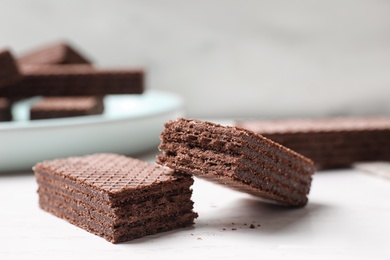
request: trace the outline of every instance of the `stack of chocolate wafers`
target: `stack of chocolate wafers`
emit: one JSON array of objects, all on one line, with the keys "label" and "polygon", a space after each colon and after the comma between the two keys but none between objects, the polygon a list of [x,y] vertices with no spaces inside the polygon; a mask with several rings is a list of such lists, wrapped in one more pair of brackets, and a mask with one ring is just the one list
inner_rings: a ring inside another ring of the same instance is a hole
[{"label": "stack of chocolate wafers", "polygon": [[39,186],[39,204],[41,208],[113,243],[118,243],[161,232],[192,225],[197,214],[193,212],[193,203],[191,199],[192,192],[190,188],[193,182],[192,176],[179,174],[165,167],[154,165],[128,157],[112,154],[95,154],[87,156],[67,158],[41,162],[34,166],[35,175]]},{"label": "stack of chocolate wafers", "polygon": [[317,169],[325,169],[347,167],[356,162],[390,160],[390,117],[339,117],[337,118],[313,119],[266,120],[251,120],[236,122],[237,126],[253,131],[273,140],[302,154],[310,158],[315,162]]},{"label": "stack of chocolate wafers", "polygon": [[[94,68],[88,59],[82,54],[69,44],[61,42],[40,47],[32,50],[24,55],[14,58],[8,50],[6,50],[0,53],[0,97],[10,100],[18,100],[35,96],[39,96],[43,97],[31,112],[31,119],[40,119],[62,117],[67,117],[98,114],[102,113],[104,108],[102,97],[109,94],[141,94],[144,90],[144,71],[141,69],[102,69]],[[56,103],[51,109],[50,105]],[[90,103],[90,107],[85,105]],[[95,101],[90,102],[91,98]]]}]

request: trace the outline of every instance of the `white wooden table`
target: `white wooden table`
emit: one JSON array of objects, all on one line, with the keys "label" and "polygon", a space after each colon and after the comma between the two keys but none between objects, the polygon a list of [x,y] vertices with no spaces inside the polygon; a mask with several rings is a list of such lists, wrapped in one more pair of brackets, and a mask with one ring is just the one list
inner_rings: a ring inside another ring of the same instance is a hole
[{"label": "white wooden table", "polygon": [[[193,197],[195,208],[199,215],[194,227],[167,232],[120,244],[112,244],[40,209],[38,205],[37,185],[32,172],[0,174],[0,259],[138,259],[246,259],[242,257],[253,257],[267,259],[335,259],[390,259],[390,181],[353,169],[317,172],[314,177],[308,205],[301,209],[291,209],[264,203],[250,196],[196,178],[193,188]],[[154,161],[155,152],[139,158],[150,161]]]}]

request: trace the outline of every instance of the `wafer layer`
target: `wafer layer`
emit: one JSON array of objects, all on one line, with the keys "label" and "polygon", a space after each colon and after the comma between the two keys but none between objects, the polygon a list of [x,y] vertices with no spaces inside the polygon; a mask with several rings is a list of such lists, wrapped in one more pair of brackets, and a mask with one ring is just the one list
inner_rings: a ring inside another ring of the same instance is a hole
[{"label": "wafer layer", "polygon": [[61,182],[61,180],[57,180],[53,181],[45,172],[36,172],[36,178],[39,185],[39,194],[50,194],[54,197],[66,198],[70,198],[78,203],[85,204],[98,208],[108,216],[119,216],[131,214],[142,214],[148,208],[140,208],[140,210],[134,211],[134,209],[152,204],[159,205],[165,202],[172,201],[180,201],[180,199],[188,200],[192,192],[188,188],[193,182],[191,179],[187,180],[180,180],[184,184],[175,186],[159,187],[158,189],[146,190],[141,193],[127,196],[115,201],[99,198],[99,196],[95,196],[95,193],[72,184],[71,182]]},{"label": "wafer layer", "polygon": [[41,119],[58,118],[80,116],[93,115],[100,114],[104,111],[103,97],[90,97],[86,96],[84,97],[47,97],[43,98],[33,105],[30,110],[30,119],[34,120],[37,119]]},{"label": "wafer layer", "polygon": [[22,55],[17,58],[17,62],[20,64],[90,64],[91,62],[82,54],[72,46],[68,43],[64,42],[58,42],[33,49]]},{"label": "wafer layer", "polygon": [[308,159],[268,139],[249,131],[233,127],[227,127],[212,123],[185,119],[180,119],[166,123],[165,128],[161,135],[161,143],[159,148],[164,154],[157,156],[158,163],[180,171],[184,171],[215,182],[225,184],[235,189],[293,206],[304,206],[307,202],[307,195],[310,189],[311,179],[314,169],[312,162]]},{"label": "wafer layer", "polygon": [[82,218],[76,214],[66,209],[58,207],[52,204],[47,204],[44,202],[40,202],[40,207],[44,210],[49,212],[58,217],[68,221],[68,222],[96,235],[100,236],[113,243],[117,243],[124,242],[150,235],[156,234],[162,232],[180,228],[187,227],[193,224],[193,221],[196,216],[193,212],[185,214],[163,216],[160,218],[156,218],[146,219],[130,226],[125,226],[122,228],[118,228],[114,230],[101,225],[90,219]]},{"label": "wafer layer", "polygon": [[323,169],[343,167],[349,167],[352,163],[360,161],[390,160],[390,119],[389,117],[347,117],[345,118],[309,119],[281,120],[247,121],[236,122],[237,126],[245,128],[263,135],[310,158],[314,161],[318,169]]},{"label": "wafer layer", "polygon": [[194,180],[189,176],[175,173],[171,170],[134,159],[122,156],[110,154],[98,154],[89,156],[53,160],[37,164],[34,169],[38,185],[39,203],[41,208],[78,226],[90,232],[103,237],[114,243],[122,242],[147,235],[180,227],[191,225],[197,214],[192,211],[193,205],[190,187]]},{"label": "wafer layer", "polygon": [[102,96],[108,94],[139,94],[143,93],[144,87],[144,72],[140,69],[123,69],[111,70],[95,69],[88,65],[43,65],[39,66],[35,65],[23,65],[20,70],[23,76],[22,81],[18,83],[0,90],[0,96],[17,97],[44,96]]},{"label": "wafer layer", "polygon": [[[135,212],[129,211],[125,216],[109,216],[98,208],[76,201],[69,197],[62,197],[51,194],[41,193],[39,201],[41,207],[46,208],[50,206],[59,214],[74,216],[78,218],[72,217],[79,222],[78,226],[91,225],[88,223],[93,223],[93,225],[109,231],[107,235],[112,236],[111,242],[119,234],[127,231],[130,234],[135,231],[130,228],[145,225],[163,226],[163,223],[152,223],[156,220],[161,219],[172,222],[181,216],[192,216],[192,222],[196,214],[192,210],[192,204],[188,203],[188,199],[169,203],[170,207],[167,207],[167,202],[163,205],[152,204],[146,211],[143,207],[149,206],[145,203],[136,207],[136,211],[141,213],[133,214]],[[114,241],[118,243],[123,241]],[[67,208],[63,206],[67,204]],[[152,231],[146,231],[150,233]]]}]

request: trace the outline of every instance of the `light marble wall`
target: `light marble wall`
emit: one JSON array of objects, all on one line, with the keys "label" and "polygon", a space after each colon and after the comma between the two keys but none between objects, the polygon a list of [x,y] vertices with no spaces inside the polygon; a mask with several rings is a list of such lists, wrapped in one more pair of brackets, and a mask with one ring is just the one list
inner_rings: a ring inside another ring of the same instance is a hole
[{"label": "light marble wall", "polygon": [[0,47],[10,46],[17,54],[42,43],[63,39],[69,40],[90,56],[101,66],[141,66],[147,68],[147,87],[175,92],[184,97],[190,117],[265,117],[308,116],[350,114],[390,114],[390,1],[380,0],[335,0],[323,1],[301,0],[206,0],[193,1],[162,0],[0,0]]}]

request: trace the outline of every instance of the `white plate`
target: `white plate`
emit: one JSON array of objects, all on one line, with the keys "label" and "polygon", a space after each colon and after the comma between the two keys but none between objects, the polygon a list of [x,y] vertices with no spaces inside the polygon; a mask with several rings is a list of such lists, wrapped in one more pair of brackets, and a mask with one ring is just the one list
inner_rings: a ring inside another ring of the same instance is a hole
[{"label": "white plate", "polygon": [[163,128],[163,124],[167,121],[184,115],[184,111],[182,99],[174,94],[158,91],[148,91],[141,95],[109,95],[104,98],[105,110],[102,115],[28,121],[28,116],[30,105],[34,100],[19,102],[13,107],[14,122],[0,122],[0,171],[13,171],[29,169],[39,161],[61,157],[74,156],[100,152],[108,152],[132,155],[150,150],[157,147],[159,143],[159,136]]}]

